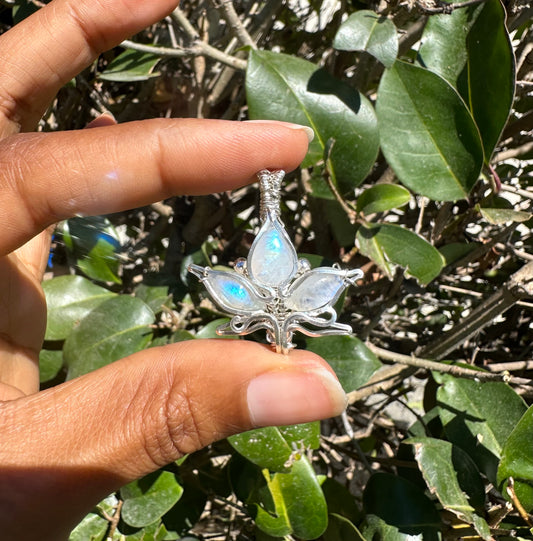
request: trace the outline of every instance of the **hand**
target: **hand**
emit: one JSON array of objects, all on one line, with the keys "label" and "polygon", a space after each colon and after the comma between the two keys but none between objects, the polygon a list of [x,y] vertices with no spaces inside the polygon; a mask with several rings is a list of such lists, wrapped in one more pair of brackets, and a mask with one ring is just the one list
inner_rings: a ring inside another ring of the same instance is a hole
[{"label": "hand", "polygon": [[341,413],[345,397],[328,364],[309,352],[295,351],[285,357],[255,343],[223,340],[189,341],[161,348],[150,349],[43,392],[38,392],[38,356],[45,329],[46,307],[40,285],[49,250],[50,224],[77,214],[103,214],[140,206],[176,194],[201,194],[232,189],[252,180],[255,172],[264,168],[294,169],[305,155],[308,140],[303,128],[283,123],[247,123],[183,119],[136,122],[118,126],[103,117],[93,129],[52,134],[30,133],[60,87],[91,62],[100,53],[166,15],[175,7],[175,0],[56,0],[0,37],[0,220],[3,230],[0,241],[0,525],[3,540],[61,540],[96,503],[117,488],[215,440],[253,427],[304,422]]}]

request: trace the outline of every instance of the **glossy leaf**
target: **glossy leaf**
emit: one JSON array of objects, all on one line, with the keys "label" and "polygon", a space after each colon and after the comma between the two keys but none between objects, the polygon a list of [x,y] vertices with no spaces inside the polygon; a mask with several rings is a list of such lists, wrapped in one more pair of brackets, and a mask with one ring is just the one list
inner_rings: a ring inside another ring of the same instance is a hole
[{"label": "glossy leaf", "polygon": [[75,326],[93,309],[105,301],[115,296],[115,294],[104,288],[94,284],[87,279],[80,276],[67,275],[56,277],[42,283],[47,303],[47,324],[45,340],[64,340]]},{"label": "glossy leaf", "polygon": [[403,184],[414,191],[431,199],[445,201],[466,198],[478,178],[483,162],[483,150],[478,131],[469,111],[455,89],[441,77],[423,68],[397,61],[392,68],[385,71],[379,86],[376,107],[379,124],[381,147],[387,161]]},{"label": "glossy leaf", "polygon": [[183,492],[182,486],[178,483],[174,474],[166,471],[157,471],[127,485],[121,489],[120,494],[124,502],[121,511],[121,518],[129,525],[135,527],[143,527],[153,523],[160,518],[172,508],[180,498]]},{"label": "glossy leaf", "polygon": [[361,10],[351,14],[339,28],[333,42],[333,47],[339,50],[354,51],[366,51],[377,59],[387,67],[391,67],[395,62],[398,52],[398,39],[395,25],[390,19],[378,15],[372,11],[368,10]]},{"label": "glossy leaf", "polygon": [[319,427],[318,423],[306,423],[306,424],[283,427],[266,427],[231,436],[228,440],[234,449],[249,460],[260,467],[273,471],[283,472],[288,470],[294,459],[307,449],[318,447]]},{"label": "glossy leaf", "polygon": [[229,322],[229,318],[218,318],[208,323],[203,327],[196,333],[195,338],[202,339],[208,339],[212,338],[223,339],[239,339],[239,336],[227,335],[221,336],[216,333],[216,329],[220,326],[228,322]]},{"label": "glossy leaf", "polygon": [[516,425],[504,445],[502,450],[500,463],[498,468],[497,477],[498,485],[502,493],[505,497],[509,498],[506,488],[508,484],[508,480],[511,476],[514,481],[514,490],[518,499],[527,512],[533,513],[533,406],[530,406]]},{"label": "glossy leaf", "polygon": [[523,399],[504,383],[494,382],[482,383],[471,380],[462,379],[440,374],[439,379],[442,383],[437,392],[437,399],[442,423],[449,441],[460,447],[469,454],[481,472],[485,473],[491,482],[496,482],[496,473],[503,446],[511,432],[526,410]]},{"label": "glossy leaf", "polygon": [[119,500],[113,495],[109,496],[99,503],[96,509],[87,515],[83,519],[70,534],[69,541],[102,541],[106,538],[106,534],[109,528],[109,521],[100,516],[104,512],[113,517]]},{"label": "glossy leaf", "polygon": [[147,304],[153,311],[155,313],[160,313],[165,305],[168,309],[172,307],[172,295],[169,291],[169,287],[165,285],[153,286],[142,283],[135,291],[135,296]]},{"label": "glossy leaf", "polygon": [[452,14],[440,15],[430,17],[424,30],[419,54],[420,62],[429,69],[445,78],[449,83],[457,89],[469,107],[479,128],[483,142],[486,160],[488,161],[506,123],[514,97],[514,55],[505,24],[506,15],[502,3],[498,0],[487,0],[486,2],[454,10]]},{"label": "glossy leaf", "polygon": [[304,540],[317,539],[326,529],[328,521],[326,502],[313,469],[304,456],[295,461],[288,473],[277,473],[270,477],[267,473],[267,485],[272,498],[274,509],[273,514],[260,506],[256,506],[256,515],[255,520],[258,527],[269,535],[282,536],[291,534]]},{"label": "glossy leaf", "polygon": [[78,217],[70,219],[63,224],[62,235],[67,248],[76,261],[79,268],[90,278],[103,282],[121,283],[118,273],[120,262],[117,256],[117,252],[120,248],[120,241],[114,228],[107,218],[98,216]]},{"label": "glossy leaf", "polygon": [[444,259],[437,249],[419,235],[398,225],[390,224],[368,224],[359,228],[356,238],[362,253],[374,261],[385,273],[390,279],[393,275],[394,266],[398,265],[405,269],[406,273],[414,277],[422,284],[426,284],[438,276],[444,265]]},{"label": "glossy leaf", "polygon": [[379,140],[376,117],[370,102],[358,92],[308,61],[288,55],[266,51],[250,51],[246,79],[246,87],[249,117],[253,119],[276,119],[310,126],[315,131],[315,138],[311,144],[304,166],[311,166],[323,160],[328,141],[333,142],[328,162],[328,168],[334,183],[342,193],[351,193],[356,185],[361,183],[371,169],[378,152]]},{"label": "glossy leaf", "polygon": [[381,367],[381,363],[377,357],[366,347],[362,341],[353,336],[327,336],[318,338],[308,339],[305,348],[323,357],[332,367],[345,391],[350,392],[364,385],[377,370]]},{"label": "glossy leaf", "polygon": [[463,450],[447,441],[433,438],[406,439],[405,444],[413,445],[415,450],[415,458],[431,493],[436,495],[443,507],[456,515],[462,520],[473,525],[482,538],[488,541],[491,539],[490,528],[480,514],[483,512],[485,497],[484,484],[475,463]]},{"label": "glossy leaf", "polygon": [[379,212],[383,212],[392,209],[401,207],[408,203],[411,197],[410,192],[401,186],[392,184],[378,184],[367,189],[358,196],[357,201],[357,211],[366,215]]},{"label": "glossy leaf", "polygon": [[129,49],[127,49],[112,61],[103,72],[99,74],[99,78],[107,81],[124,82],[146,81],[150,78],[159,76],[159,73],[154,73],[154,68],[160,60],[160,57],[151,53],[147,53]]},{"label": "glossy leaf", "polygon": [[40,351],[39,358],[39,370],[40,382],[43,383],[47,382],[55,378],[63,366],[63,354],[61,350],[46,350],[44,349]]},{"label": "glossy leaf", "polygon": [[363,495],[363,503],[368,516],[367,520],[368,524],[363,533],[367,539],[375,539],[374,535],[378,534],[378,538],[384,541],[407,541],[415,538],[427,541],[436,541],[440,539],[440,517],[432,501],[417,486],[402,478],[388,473],[376,473],[370,477]]},{"label": "glossy leaf", "polygon": [[71,333],[65,342],[64,349],[64,358],[68,366],[68,378],[71,379],[106,365],[121,358],[139,351],[148,345],[151,339],[152,333],[150,326],[154,321],[155,317],[151,309],[139,299],[125,295],[121,295],[105,301],[92,311],[82,321]]}]

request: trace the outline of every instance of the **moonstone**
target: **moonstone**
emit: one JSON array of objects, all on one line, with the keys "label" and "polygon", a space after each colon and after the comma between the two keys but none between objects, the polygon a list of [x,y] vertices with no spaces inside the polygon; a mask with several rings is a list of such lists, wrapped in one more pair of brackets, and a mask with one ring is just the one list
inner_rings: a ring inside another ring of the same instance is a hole
[{"label": "moonstone", "polygon": [[262,285],[272,287],[278,287],[288,282],[296,274],[298,261],[296,251],[282,225],[278,220],[272,220],[269,216],[265,221],[256,238],[251,248],[248,263],[248,271],[253,280]]},{"label": "moonstone", "polygon": [[260,310],[264,308],[264,302],[246,282],[246,279],[236,274],[230,274],[226,272],[219,272],[215,271],[210,273],[204,281],[211,291],[215,300],[219,302],[222,308],[229,311],[241,311],[246,312],[256,310]]},{"label": "moonstone", "polygon": [[328,272],[323,272],[320,268],[311,271],[296,280],[289,291],[289,295],[285,302],[287,308],[294,311],[305,312],[315,311],[332,305],[337,299],[344,287],[344,276],[336,273]]}]

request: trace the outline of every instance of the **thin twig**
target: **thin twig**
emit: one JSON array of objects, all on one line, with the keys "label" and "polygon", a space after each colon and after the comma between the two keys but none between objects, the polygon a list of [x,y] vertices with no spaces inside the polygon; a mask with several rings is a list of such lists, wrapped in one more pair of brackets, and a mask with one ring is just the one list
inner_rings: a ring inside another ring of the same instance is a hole
[{"label": "thin twig", "polygon": [[468,0],[461,2],[455,3],[451,3],[445,2],[438,0],[435,7],[431,7],[424,4],[420,2],[417,2],[417,6],[425,13],[436,14],[440,13],[447,14],[451,14],[454,10],[477,5],[485,2],[487,0]]},{"label": "thin twig", "polygon": [[506,372],[499,374],[489,372],[485,372],[444,363],[389,351],[378,347],[367,342],[367,347],[377,356],[382,359],[409,366],[442,373],[447,373],[457,377],[474,380],[482,382],[503,382],[516,385],[533,386],[533,381],[529,379],[515,377],[510,375]]},{"label": "thin twig", "polygon": [[234,34],[243,45],[251,47],[253,49],[257,49],[257,45],[246,29],[235,10],[231,0],[213,0],[214,5],[220,12]]},{"label": "thin twig", "polygon": [[199,40],[195,41],[191,47],[187,48],[180,48],[176,49],[136,43],[130,40],[124,40],[121,44],[123,47],[164,57],[183,57],[206,56],[231,67],[240,70],[245,70],[247,65],[246,61],[227,54],[206,43]]}]

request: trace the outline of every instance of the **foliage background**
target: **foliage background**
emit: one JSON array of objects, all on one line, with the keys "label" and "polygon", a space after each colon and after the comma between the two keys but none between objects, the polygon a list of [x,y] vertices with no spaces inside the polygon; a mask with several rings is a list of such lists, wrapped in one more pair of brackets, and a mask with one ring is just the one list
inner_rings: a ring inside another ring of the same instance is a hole
[{"label": "foliage background", "polygon": [[[335,262],[365,270],[365,280],[345,297],[341,320],[353,326],[354,336],[302,340],[299,345],[320,353],[332,364],[351,399],[346,417],[319,424],[266,429],[218,443],[109,496],[72,533],[71,540],[132,539],[305,539],[344,540],[531,539],[533,526],[532,289],[533,110],[532,8],[529,3],[474,0],[452,5],[431,0],[379,1],[185,1],[171,16],[109,52],[64,87],[40,124],[41,131],[80,129],[101,112],[111,111],[119,122],[155,117],[276,118],[311,125],[317,134],[302,168],[289,176],[284,187],[282,217],[300,253],[309,254],[313,265]],[[257,189],[253,185],[233,193],[169,199],[144,208],[105,217],[72,219],[58,226],[45,287],[50,319],[41,357],[43,387],[55,385],[140,349],[176,341],[211,337],[223,317],[185,270],[189,263],[229,265],[249,249],[257,223]],[[2,1],[0,27],[3,32],[42,5],[39,1]]]}]

